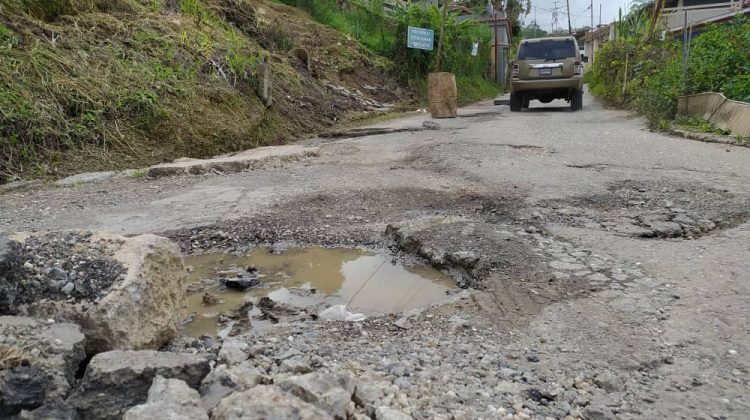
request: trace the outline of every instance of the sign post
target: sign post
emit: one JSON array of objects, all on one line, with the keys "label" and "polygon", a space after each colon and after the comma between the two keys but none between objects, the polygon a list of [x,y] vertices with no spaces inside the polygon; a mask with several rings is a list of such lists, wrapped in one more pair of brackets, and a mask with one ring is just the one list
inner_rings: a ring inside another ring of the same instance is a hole
[{"label": "sign post", "polygon": [[407,43],[407,47],[413,49],[418,49],[428,51],[432,51],[434,47],[434,31],[429,29],[408,26]]}]

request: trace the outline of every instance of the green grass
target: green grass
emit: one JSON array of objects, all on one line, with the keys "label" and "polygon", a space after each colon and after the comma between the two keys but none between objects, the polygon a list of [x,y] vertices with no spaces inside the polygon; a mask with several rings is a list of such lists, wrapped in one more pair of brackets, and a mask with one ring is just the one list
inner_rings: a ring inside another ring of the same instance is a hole
[{"label": "green grass", "polygon": [[678,127],[692,131],[703,133],[721,135],[729,135],[729,132],[716,127],[710,122],[699,116],[681,116],[674,121],[674,125]]}]

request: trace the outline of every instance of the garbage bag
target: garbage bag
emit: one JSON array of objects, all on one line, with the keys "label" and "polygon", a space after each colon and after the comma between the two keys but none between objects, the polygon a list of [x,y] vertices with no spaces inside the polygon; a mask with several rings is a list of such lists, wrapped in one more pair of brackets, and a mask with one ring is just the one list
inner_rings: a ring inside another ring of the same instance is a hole
[{"label": "garbage bag", "polygon": [[359,313],[355,313],[349,312],[344,304],[339,304],[331,307],[320,312],[319,315],[320,318],[325,320],[342,321],[350,321],[354,322],[359,321],[366,319],[366,315]]}]

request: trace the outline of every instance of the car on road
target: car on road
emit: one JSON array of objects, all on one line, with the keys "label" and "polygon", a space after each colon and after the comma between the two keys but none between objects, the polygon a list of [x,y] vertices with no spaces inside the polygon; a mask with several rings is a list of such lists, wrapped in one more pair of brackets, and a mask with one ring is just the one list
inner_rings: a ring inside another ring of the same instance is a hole
[{"label": "car on road", "polygon": [[519,111],[529,107],[530,100],[538,100],[543,103],[548,103],[556,99],[563,99],[569,102],[572,111],[582,110],[583,94],[583,61],[576,39],[572,37],[549,37],[545,38],[527,39],[522,41],[519,47],[517,59],[512,63],[512,72],[510,105],[511,111]]}]

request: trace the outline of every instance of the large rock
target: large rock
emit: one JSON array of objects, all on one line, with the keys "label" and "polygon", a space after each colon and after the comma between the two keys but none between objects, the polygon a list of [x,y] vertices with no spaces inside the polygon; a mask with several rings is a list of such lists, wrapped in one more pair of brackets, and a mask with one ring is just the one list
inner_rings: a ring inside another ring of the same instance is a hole
[{"label": "large rock", "polygon": [[75,375],[81,363],[85,358],[85,338],[79,325],[67,323],[48,323],[26,317],[0,316],[0,345],[8,349],[24,349],[22,357],[27,358],[29,363],[38,368],[43,372],[47,386],[44,397],[47,401],[64,399],[70,391],[71,387],[75,384]]},{"label": "large rock", "polygon": [[327,411],[336,418],[343,419],[347,418],[347,412],[355,387],[355,383],[353,379],[348,376],[341,374],[332,374],[321,372],[315,372],[299,376],[293,376],[284,380],[280,384],[281,388],[307,402],[315,405]]},{"label": "large rock", "polygon": [[33,313],[42,316],[70,320],[81,325],[87,338],[87,353],[92,354],[112,350],[128,350],[157,349],[176,336],[182,320],[186,317],[187,302],[184,290],[185,286],[186,271],[177,246],[165,238],[149,234],[130,238],[104,234],[94,234],[90,240],[111,249],[113,258],[125,268],[125,274],[112,285],[104,297],[95,302],[84,301],[73,304],[65,302],[43,302],[33,305],[31,309]]},{"label": "large rock", "polygon": [[124,420],[151,420],[155,419],[172,420],[188,419],[193,420],[208,420],[207,412],[200,404],[200,398],[198,392],[188,386],[184,381],[177,379],[166,379],[157,375],[148,392],[147,403],[131,408],[124,416]]},{"label": "large rock", "polygon": [[257,385],[270,382],[268,377],[245,361],[236,366],[229,367],[225,365],[219,365],[206,376],[203,381],[200,388],[200,394],[203,406],[208,410],[213,409],[225,397],[235,392],[240,392],[254,387]]},{"label": "large rock", "polygon": [[247,391],[235,393],[223,399],[212,413],[212,420],[247,420],[251,419],[298,420],[307,420],[330,419],[330,415],[313,405],[305,402],[296,397],[286,393],[277,387],[273,386],[259,385]]},{"label": "large rock", "polygon": [[119,418],[129,407],[146,402],[148,392],[154,378],[158,375],[163,377],[183,380],[191,387],[197,389],[202,380],[208,373],[210,369],[208,356],[145,350],[146,351],[114,351],[98,354],[93,357],[86,370],[83,380],[68,401],[85,418]]}]

